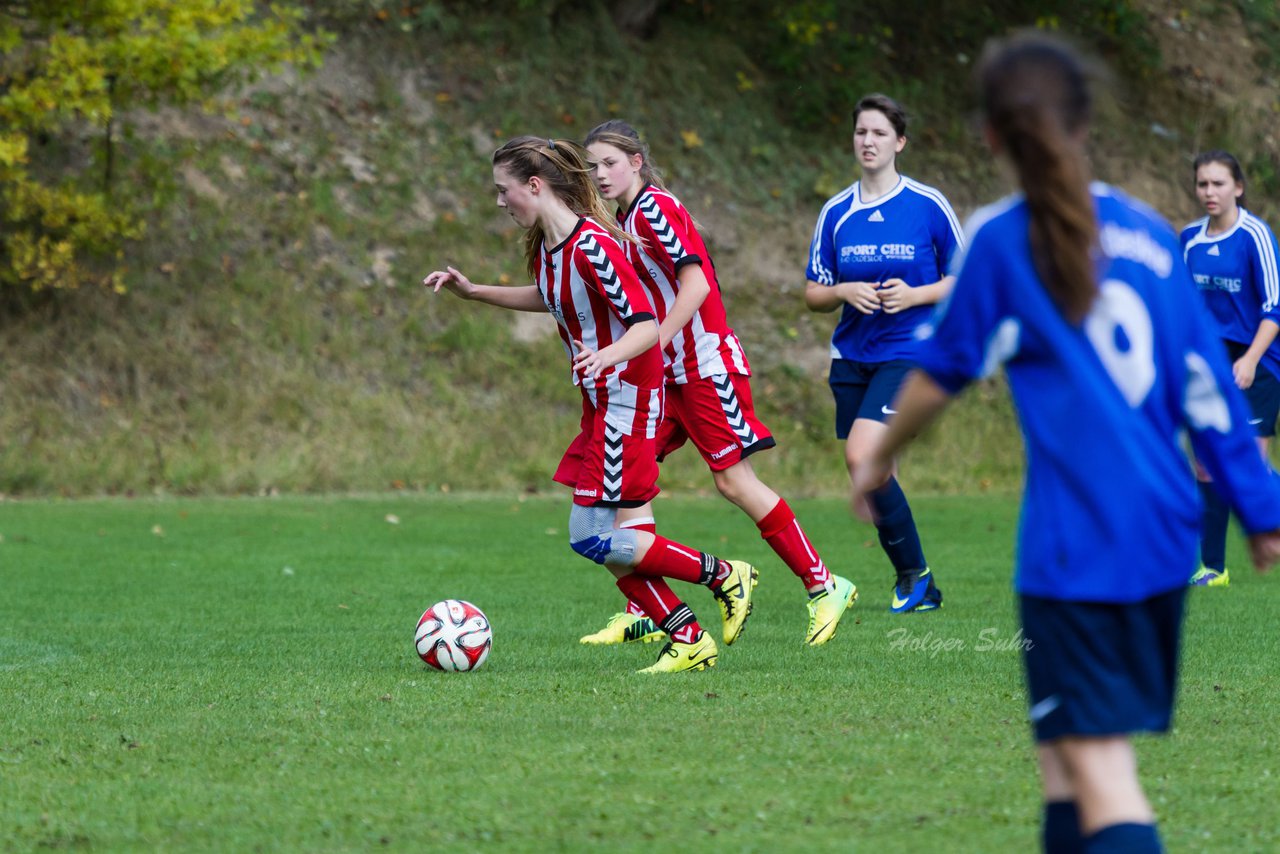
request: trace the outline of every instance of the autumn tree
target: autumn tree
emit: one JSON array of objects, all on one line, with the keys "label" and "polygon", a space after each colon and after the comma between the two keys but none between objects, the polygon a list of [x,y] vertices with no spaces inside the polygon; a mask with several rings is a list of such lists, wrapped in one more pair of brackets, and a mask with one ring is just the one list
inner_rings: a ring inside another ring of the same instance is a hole
[{"label": "autumn tree", "polygon": [[[143,224],[122,193],[112,191],[113,141],[122,111],[166,105],[198,105],[210,109],[214,93],[290,63],[302,67],[317,65],[326,36],[305,30],[303,12],[296,6],[233,0],[0,0],[0,285],[33,289],[72,288],[90,284],[124,290],[123,251],[128,242],[142,236]],[[87,136],[97,144],[96,158],[65,158],[70,142]]]}]

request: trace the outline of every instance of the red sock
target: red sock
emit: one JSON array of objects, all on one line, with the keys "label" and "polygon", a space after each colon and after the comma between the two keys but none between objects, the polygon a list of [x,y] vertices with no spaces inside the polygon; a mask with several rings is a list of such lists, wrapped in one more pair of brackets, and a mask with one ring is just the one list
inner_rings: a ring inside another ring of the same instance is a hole
[{"label": "red sock", "polygon": [[673,639],[683,643],[691,643],[700,635],[702,630],[692,612],[674,593],[663,579],[632,573],[617,580],[616,584],[630,602],[639,604],[645,614],[665,630]]},{"label": "red sock", "polygon": [[791,509],[784,500],[780,499],[777,504],[757,525],[763,538],[797,577],[801,579],[807,589],[820,584],[826,586],[830,580],[830,574],[824,563],[805,534]]},{"label": "red sock", "polygon": [[[629,522],[623,523],[618,526],[620,528],[644,531],[651,534],[656,534],[656,524],[653,517],[640,517]],[[632,598],[628,598],[625,613],[636,616],[646,616],[646,611],[642,605]],[[659,621],[655,618],[655,623]]]},{"label": "red sock", "polygon": [[641,561],[633,569],[642,575],[660,576],[713,587],[723,580],[725,562],[713,556],[672,541],[655,534],[654,541]]}]

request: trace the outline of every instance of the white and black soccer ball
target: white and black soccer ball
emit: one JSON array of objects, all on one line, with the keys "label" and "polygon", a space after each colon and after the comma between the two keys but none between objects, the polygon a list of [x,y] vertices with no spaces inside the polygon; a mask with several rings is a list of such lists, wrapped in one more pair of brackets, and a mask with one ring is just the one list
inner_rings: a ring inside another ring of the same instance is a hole
[{"label": "white and black soccer ball", "polygon": [[449,599],[434,604],[423,613],[418,622],[415,634],[416,653],[430,666],[441,671],[460,672],[478,669],[486,661],[492,645],[492,631],[486,615],[474,605],[462,600]]}]

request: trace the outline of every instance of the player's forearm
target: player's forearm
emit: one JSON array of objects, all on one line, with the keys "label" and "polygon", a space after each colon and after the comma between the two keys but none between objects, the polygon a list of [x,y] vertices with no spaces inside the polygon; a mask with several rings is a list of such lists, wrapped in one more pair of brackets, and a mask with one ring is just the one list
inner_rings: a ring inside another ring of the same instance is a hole
[{"label": "player's forearm", "polygon": [[547,308],[536,286],[475,285],[475,289],[470,299],[498,307],[521,311],[536,312],[546,312]]},{"label": "player's forearm", "polygon": [[914,287],[915,305],[927,305],[939,303],[948,296],[955,282],[955,276],[946,276],[932,284]]},{"label": "player's forearm", "polygon": [[1260,323],[1252,342],[1245,354],[1254,364],[1258,363],[1280,333],[1280,325],[1269,319],[1263,319]]},{"label": "player's forearm", "polygon": [[844,296],[840,285],[828,286],[808,280],[804,294],[805,304],[811,311],[825,313],[834,311],[845,302]]},{"label": "player's forearm", "polygon": [[630,326],[621,338],[601,351],[602,356],[607,353],[607,360],[610,365],[615,365],[631,359],[656,345],[659,339],[658,326],[654,320],[647,320]]},{"label": "player's forearm", "polygon": [[871,452],[876,458],[886,463],[891,462],[912,439],[930,425],[945,409],[952,399],[950,394],[928,375],[918,369],[911,371],[891,406],[896,413],[888,422],[888,428]]},{"label": "player's forearm", "polygon": [[699,265],[689,264],[680,269],[677,278],[679,285],[676,298],[659,328],[659,345],[664,348],[691,320],[710,292],[710,286]]},{"label": "player's forearm", "polygon": [[1259,452],[1252,428],[1243,426],[1244,418],[1239,418],[1228,430],[1222,431],[1217,424],[1189,425],[1192,429],[1188,433],[1195,459],[1211,477],[1214,487],[1235,513],[1246,533],[1253,534],[1280,528],[1280,476],[1271,470]]}]

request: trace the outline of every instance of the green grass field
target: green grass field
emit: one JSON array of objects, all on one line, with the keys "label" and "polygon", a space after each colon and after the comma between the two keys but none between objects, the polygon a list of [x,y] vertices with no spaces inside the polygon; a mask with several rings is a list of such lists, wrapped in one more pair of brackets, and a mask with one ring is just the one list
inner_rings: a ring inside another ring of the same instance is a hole
[{"label": "green grass field", "polygon": [[[1039,798],[1029,741],[1009,579],[1016,503],[1008,497],[925,498],[915,501],[929,556],[948,599],[941,613],[898,618],[886,612],[890,571],[869,527],[852,521],[839,500],[793,502],[829,565],[858,582],[863,597],[830,645],[807,649],[802,591],[742,516],[719,499],[675,498],[657,503],[663,532],[690,544],[754,562],[762,569],[755,616],[713,671],[656,678],[633,673],[656,657],[657,647],[584,648],[576,640],[617,610],[620,600],[605,572],[568,552],[566,499],[391,495],[374,497],[0,503],[0,848],[116,850],[653,850],[678,846],[694,851],[1026,851],[1037,845]],[[1250,575],[1233,540],[1231,589],[1192,591],[1178,722],[1172,737],[1140,741],[1143,774],[1170,851],[1275,851],[1280,845],[1274,815],[1280,784],[1275,613],[1280,609],[1280,579]],[[412,652],[413,624],[426,605],[453,596],[483,607],[495,627],[495,647],[484,669],[469,675],[430,672]],[[707,591],[689,588],[689,603],[718,634],[718,615]]]}]

